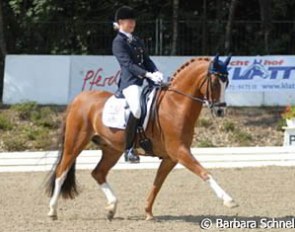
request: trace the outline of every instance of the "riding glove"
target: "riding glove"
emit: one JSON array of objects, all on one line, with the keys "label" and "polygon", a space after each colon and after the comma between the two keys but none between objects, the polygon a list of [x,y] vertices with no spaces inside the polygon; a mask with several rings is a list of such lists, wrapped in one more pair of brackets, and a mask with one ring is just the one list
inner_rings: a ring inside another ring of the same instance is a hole
[{"label": "riding glove", "polygon": [[158,84],[162,83],[163,79],[163,74],[161,72],[157,71],[158,72],[152,72],[154,73],[148,72],[147,72],[145,76],[150,79],[156,84]]}]

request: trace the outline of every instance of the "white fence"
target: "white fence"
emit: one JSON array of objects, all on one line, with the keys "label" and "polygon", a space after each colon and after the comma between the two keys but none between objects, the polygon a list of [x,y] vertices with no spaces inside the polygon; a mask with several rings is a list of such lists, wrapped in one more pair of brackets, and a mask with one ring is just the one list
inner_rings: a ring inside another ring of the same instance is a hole
[{"label": "white fence", "polygon": [[[103,89],[113,92],[116,88],[116,83],[119,79],[120,69],[118,63],[113,56],[56,56],[24,55],[7,55],[5,64],[3,103],[8,104],[12,104],[27,101],[35,101],[41,104],[58,104],[63,105],[67,104],[80,92],[84,90],[95,89]],[[295,56],[244,56],[242,57],[234,56],[229,66],[229,72],[230,84],[226,94],[227,105],[236,106],[286,105],[289,104],[295,104]],[[171,76],[179,66],[193,57],[152,57],[159,69],[167,76]]]},{"label": "white fence", "polygon": [[[295,147],[239,147],[231,148],[193,148],[192,152],[197,159],[207,168],[226,168],[249,167],[274,166],[295,166]],[[51,152],[24,152],[4,153],[0,153],[0,172],[22,172],[45,171],[51,170],[51,169],[57,158],[57,154],[56,150]],[[129,164],[125,162],[122,157],[114,168],[117,169],[153,169],[159,167],[160,160],[155,157],[141,157],[141,164]],[[99,150],[91,151],[83,151],[77,160],[77,169],[93,169],[99,161],[101,157],[101,151]],[[181,168],[181,165],[177,165],[177,168]]]}]

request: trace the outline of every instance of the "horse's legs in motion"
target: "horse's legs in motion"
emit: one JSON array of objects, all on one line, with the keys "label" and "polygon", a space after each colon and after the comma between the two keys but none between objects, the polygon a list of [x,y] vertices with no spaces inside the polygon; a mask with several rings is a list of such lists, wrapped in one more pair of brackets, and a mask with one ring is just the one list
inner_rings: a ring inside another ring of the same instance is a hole
[{"label": "horse's legs in motion", "polygon": [[[76,191],[76,187],[74,177],[75,179],[75,168],[74,170],[75,161],[77,157],[87,144],[89,141],[89,135],[84,128],[76,128],[67,126],[65,133],[65,139],[63,147],[62,155],[60,163],[57,166],[54,175],[55,180],[54,181],[54,187],[52,196],[49,205],[50,210],[48,216],[53,218],[57,218],[57,206],[59,197],[61,192],[63,192],[63,195],[66,199],[67,197],[71,198],[75,195]],[[62,186],[68,182],[69,187],[63,191]],[[69,179],[72,178],[72,180]]]},{"label": "horse's legs in motion", "polygon": [[219,199],[223,200],[224,205],[230,208],[236,207],[237,205],[230,195],[226,193],[214,179],[207,169],[205,169],[194,157],[191,153],[189,149],[183,148],[178,150],[177,161],[183,165],[191,171],[199,176],[205,181],[206,181],[213,190]]},{"label": "horse's legs in motion", "polygon": [[175,166],[177,164],[170,159],[166,158],[167,159],[163,159],[158,169],[154,182],[147,199],[147,203],[145,208],[146,214],[146,220],[150,220],[153,219],[153,215],[152,210],[153,204],[157,195],[160,190],[163,183],[170,172]]},{"label": "horse's legs in motion", "polygon": [[117,204],[117,199],[113,191],[107,181],[106,178],[109,171],[118,161],[122,153],[122,152],[117,151],[109,147],[106,147],[102,148],[102,157],[100,161],[96,167],[92,172],[92,176],[97,182],[100,186],[107,199],[108,203],[106,210],[108,211],[107,216],[108,220],[112,220],[116,212]]}]

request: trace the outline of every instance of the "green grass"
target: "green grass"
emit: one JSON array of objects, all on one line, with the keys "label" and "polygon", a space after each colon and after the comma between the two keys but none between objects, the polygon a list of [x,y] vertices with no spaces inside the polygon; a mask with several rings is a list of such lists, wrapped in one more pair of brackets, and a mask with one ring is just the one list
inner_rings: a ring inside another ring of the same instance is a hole
[{"label": "green grass", "polygon": [[35,123],[37,125],[41,126],[45,128],[54,129],[58,129],[60,126],[60,122],[54,119],[54,115],[57,114],[49,107],[42,107],[44,108],[40,108],[37,112],[36,110],[31,116],[31,121]]},{"label": "green grass", "polygon": [[17,112],[20,119],[23,120],[30,120],[33,113],[34,114],[37,110],[38,106],[36,102],[25,102],[27,103],[16,104],[12,106],[11,105],[11,109],[16,111]]},{"label": "green grass", "polygon": [[222,130],[226,132],[231,132],[235,131],[236,127],[235,129],[235,124],[234,123],[229,121],[226,121],[223,123]]},{"label": "green grass", "polygon": [[2,139],[4,146],[4,148],[8,151],[22,151],[27,150],[26,141],[23,137],[19,136],[16,136],[8,135],[2,138]]},{"label": "green grass", "polygon": [[[3,106],[0,109],[0,145],[1,151],[13,151],[36,150],[48,150],[57,149],[57,142],[60,132],[60,125],[63,118],[65,108],[54,106],[40,106],[33,102],[29,102],[10,106]],[[238,120],[241,114],[242,116],[250,110],[239,109],[237,116],[237,120],[227,118],[217,123],[211,118],[209,112],[197,121],[197,126],[198,132],[193,142],[193,147],[240,146],[252,146],[258,144],[264,144],[263,137],[267,134],[254,126],[245,127],[245,122]],[[272,144],[280,144],[283,138],[282,127],[286,122],[278,117],[271,121],[269,126],[272,130],[272,133],[276,134],[276,142]],[[89,143],[86,149],[98,149],[97,144]],[[257,110],[248,117],[252,120],[255,115],[262,112]]]},{"label": "green grass", "polygon": [[44,129],[36,127],[29,126],[25,126],[22,130],[23,133],[28,140],[34,141],[38,140],[39,137],[44,136],[45,132],[46,133]]},{"label": "green grass", "polygon": [[239,129],[236,129],[233,133],[232,135],[235,140],[235,141],[239,142],[239,145],[242,146],[249,146],[253,140],[253,139],[252,135],[246,132]]},{"label": "green grass", "polygon": [[197,147],[215,147],[215,145],[213,144],[211,140],[207,139],[203,139],[201,140],[197,143]]},{"label": "green grass", "polygon": [[284,131],[284,129],[282,127],[288,126],[286,124],[286,120],[281,118],[280,118],[277,123],[276,126],[276,130],[279,131]]},{"label": "green grass", "polygon": [[29,121],[35,124],[36,125],[44,127],[44,128],[55,129],[59,128],[60,123],[54,119],[55,114],[57,113],[51,109],[53,108],[47,107],[40,107],[34,102],[25,102],[27,103],[17,104],[12,106],[11,109],[14,110],[18,113],[18,117],[22,120]]},{"label": "green grass", "polygon": [[[25,103],[13,105],[6,109],[3,109],[0,116],[0,131],[2,130],[2,134],[0,133],[0,139],[2,140],[3,148],[8,151],[13,151],[42,149],[45,150],[52,149],[57,146],[55,143],[57,139],[60,126],[60,122],[61,118],[58,114],[55,108],[47,106],[39,106],[34,102],[27,102]],[[15,120],[15,124],[11,123]]]},{"label": "green grass", "polygon": [[212,121],[210,119],[204,118],[200,118],[197,123],[197,125],[201,127],[208,128],[212,125]]},{"label": "green grass", "polygon": [[4,115],[0,115],[0,130],[7,131],[7,130],[11,130],[13,129],[13,125],[9,117]]}]

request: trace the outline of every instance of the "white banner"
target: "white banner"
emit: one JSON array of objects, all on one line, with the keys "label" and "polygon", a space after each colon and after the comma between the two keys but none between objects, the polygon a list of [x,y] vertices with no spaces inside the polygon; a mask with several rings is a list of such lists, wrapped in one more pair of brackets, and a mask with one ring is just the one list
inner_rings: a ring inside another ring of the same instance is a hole
[{"label": "white banner", "polygon": [[112,92],[116,90],[119,79],[120,72],[120,68],[113,56],[72,56],[70,74],[71,72],[70,85],[69,100],[71,100],[78,94],[82,91],[91,90],[101,90],[101,89]]},{"label": "white banner", "polygon": [[[118,63],[114,56],[72,56],[71,67],[71,78],[69,99],[72,100],[79,92],[87,90],[99,90],[103,89],[108,91],[113,92],[117,89],[117,83],[120,77],[120,68]],[[176,70],[181,65],[192,57],[152,57],[152,59],[161,72],[163,72],[165,77],[171,76]]]},{"label": "white banner", "polygon": [[[63,105],[67,104],[78,94],[82,91],[103,89],[112,92],[116,91],[120,73],[120,68],[116,59],[112,56],[59,56],[19,55],[7,55],[5,64],[4,87],[3,102],[6,104],[13,104],[26,101],[35,101],[41,104],[58,104]],[[229,74],[230,84],[226,94],[226,100],[229,106],[243,106],[280,105],[295,104],[295,56],[259,56],[257,57],[233,57],[229,67]],[[163,72],[165,77],[171,76],[180,66],[193,57],[177,57],[151,57],[161,72]]]},{"label": "white banner", "polygon": [[7,55],[5,61],[4,81],[3,102],[6,104],[12,104],[30,101],[34,101],[43,104],[66,104],[68,100],[70,73],[70,64],[71,60],[70,56],[56,56],[34,55]]},{"label": "white banner", "polygon": [[233,57],[229,67],[229,71],[230,83],[229,87],[227,91],[230,92],[269,92],[278,91],[283,93],[287,91],[295,91],[295,56],[260,56],[256,57]]}]

